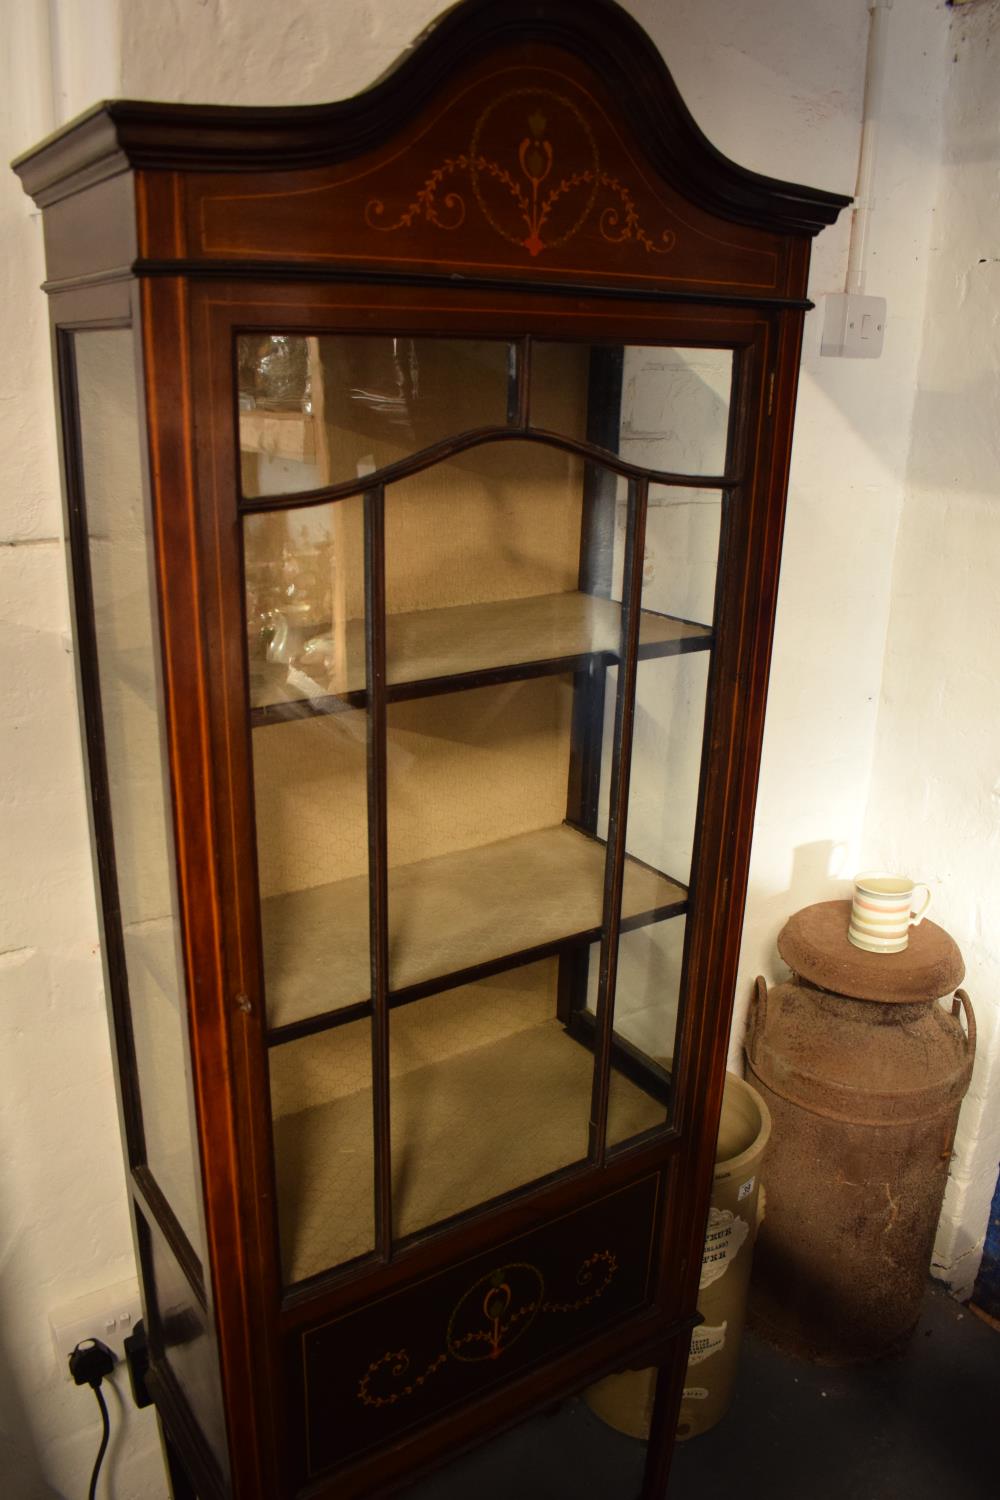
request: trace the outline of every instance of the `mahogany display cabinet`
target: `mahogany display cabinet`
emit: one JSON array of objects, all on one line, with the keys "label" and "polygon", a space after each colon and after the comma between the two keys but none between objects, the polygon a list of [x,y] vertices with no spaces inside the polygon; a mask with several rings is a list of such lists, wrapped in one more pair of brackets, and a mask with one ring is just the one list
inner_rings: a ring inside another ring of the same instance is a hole
[{"label": "mahogany display cabinet", "polygon": [[848,200],[754,175],[716,153],[690,118],[654,45],[607,0],[470,0],[444,16],[388,76],[354,99],[325,106],[250,109],[116,102],[98,106],[15,164],[43,214],[58,390],[75,637],[108,994],[150,1367],[175,1493],[242,1500],[387,1494],[449,1456],[620,1367],[660,1368],[644,1495],[663,1496],[695,1305],[748,870],[810,240]]}]

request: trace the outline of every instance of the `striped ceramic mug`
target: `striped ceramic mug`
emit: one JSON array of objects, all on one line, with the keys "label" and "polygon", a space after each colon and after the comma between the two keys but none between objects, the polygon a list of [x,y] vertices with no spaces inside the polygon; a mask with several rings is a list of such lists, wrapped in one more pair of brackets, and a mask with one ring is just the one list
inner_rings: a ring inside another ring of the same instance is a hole
[{"label": "striped ceramic mug", "polygon": [[[932,893],[927,886],[919,886],[908,877],[879,873],[857,875],[854,884],[854,892],[848,936],[853,945],[871,952],[890,953],[901,951],[907,947],[910,925],[919,925],[931,903]],[[923,890],[924,897],[918,909],[914,909],[914,893],[917,888]]]}]

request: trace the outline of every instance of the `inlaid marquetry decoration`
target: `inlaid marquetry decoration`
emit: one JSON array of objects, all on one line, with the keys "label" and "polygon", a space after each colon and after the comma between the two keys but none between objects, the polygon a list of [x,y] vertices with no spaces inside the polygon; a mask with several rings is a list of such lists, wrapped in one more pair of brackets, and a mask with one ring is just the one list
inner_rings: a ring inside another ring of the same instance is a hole
[{"label": "inlaid marquetry decoration", "polygon": [[466,222],[471,204],[495,233],[535,258],[572,240],[590,220],[608,244],[631,242],[650,255],[666,255],[677,243],[674,230],[659,228],[653,233],[643,224],[630,187],[602,166],[595,136],[582,111],[564,94],[538,87],[520,87],[501,93],[480,113],[466,148],[443,158],[424,179],[405,207],[394,209],[379,197],[370,198],[363,213],[368,227],[390,234],[406,230],[420,219],[444,232],[454,232]]},{"label": "inlaid marquetry decoration", "polygon": [[[393,120],[380,116],[381,140],[366,122],[363,153],[350,159],[342,119],[326,139],[318,125],[313,161],[256,175],[227,171],[191,173],[185,183],[186,252],[196,260],[385,267],[395,270],[446,268],[448,276],[479,271],[537,281],[579,272],[589,280],[675,290],[712,288],[742,295],[779,292],[790,269],[787,246],[775,233],[725,219],[714,210],[727,190],[710,163],[692,179],[704,185],[705,201],[693,201],[673,179],[674,156],[691,121],[677,120],[665,139],[632,120],[618,118],[598,69],[554,49],[537,49],[532,60],[502,47],[465,69],[436,104],[414,99]],[[174,252],[166,240],[155,244],[155,215],[143,252],[157,259]],[[335,159],[321,160],[328,147]]]},{"label": "inlaid marquetry decoration", "polygon": [[529,1262],[513,1262],[495,1268],[468,1287],[451,1312],[445,1336],[445,1348],[415,1374],[406,1347],[386,1352],[373,1360],[358,1383],[357,1398],[365,1407],[388,1407],[415,1395],[450,1359],[466,1364],[499,1360],[528,1330],[539,1316],[550,1314],[563,1315],[579,1312],[599,1299],[610,1286],[618,1270],[617,1257],[609,1249],[592,1253],[580,1266],[576,1279],[576,1296],[548,1298],[542,1272]]},{"label": "inlaid marquetry decoration", "polygon": [[505,1350],[527,1331],[543,1304],[544,1284],[542,1274],[535,1266],[525,1263],[515,1263],[495,1269],[475,1283],[464,1295],[454,1309],[447,1329],[447,1348],[450,1356],[463,1362],[474,1362],[501,1357]]}]

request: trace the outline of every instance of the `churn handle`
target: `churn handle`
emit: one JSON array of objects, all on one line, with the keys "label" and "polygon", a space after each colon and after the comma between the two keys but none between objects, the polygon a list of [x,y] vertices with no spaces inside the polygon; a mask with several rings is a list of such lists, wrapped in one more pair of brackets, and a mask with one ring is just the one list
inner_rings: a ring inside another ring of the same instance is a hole
[{"label": "churn handle", "polygon": [[764,976],[757,976],[750,1008],[748,1031],[751,1043],[747,1048],[748,1056],[752,1064],[756,1064],[757,1042],[766,1027],[768,987]]},{"label": "churn handle", "polygon": [[957,989],[952,1005],[952,1016],[958,1018],[960,1004],[965,1013],[968,1045],[971,1059],[975,1057],[977,1031],[975,1017],[968,994],[962,989]]}]

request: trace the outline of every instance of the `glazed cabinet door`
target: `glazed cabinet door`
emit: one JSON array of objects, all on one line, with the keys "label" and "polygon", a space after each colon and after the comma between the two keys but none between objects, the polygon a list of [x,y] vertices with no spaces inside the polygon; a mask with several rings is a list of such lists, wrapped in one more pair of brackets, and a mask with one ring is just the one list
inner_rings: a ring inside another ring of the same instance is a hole
[{"label": "glazed cabinet door", "polygon": [[247,718],[252,751],[258,893],[281,1262],[286,1287],[386,1258],[400,1247],[565,1174],[598,1168],[624,1148],[668,1136],[714,634],[717,567],[727,501],[734,361],[732,348],[400,333],[290,333],[265,329],[237,336],[235,352],[247,650]]}]

